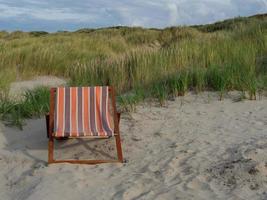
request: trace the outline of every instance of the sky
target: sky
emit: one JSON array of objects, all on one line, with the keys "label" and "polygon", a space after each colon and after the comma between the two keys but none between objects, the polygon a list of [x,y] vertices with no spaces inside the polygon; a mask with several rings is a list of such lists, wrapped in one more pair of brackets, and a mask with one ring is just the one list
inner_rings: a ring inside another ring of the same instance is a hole
[{"label": "sky", "polygon": [[34,31],[44,31],[53,32],[61,30],[73,31],[82,28],[95,28],[113,26],[136,26],[160,28],[171,26],[204,24],[239,16],[248,16],[263,13],[267,13],[267,0],[0,0],[0,30],[15,31],[13,30]]}]

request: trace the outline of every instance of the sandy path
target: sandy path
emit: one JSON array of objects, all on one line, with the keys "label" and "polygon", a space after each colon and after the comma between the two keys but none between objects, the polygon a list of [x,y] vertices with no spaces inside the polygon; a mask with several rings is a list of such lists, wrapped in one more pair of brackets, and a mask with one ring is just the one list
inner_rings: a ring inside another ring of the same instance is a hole
[{"label": "sandy path", "polygon": [[68,82],[64,79],[53,76],[38,76],[33,79],[30,80],[18,81],[11,83],[9,92],[9,96],[13,97],[21,97],[22,94],[27,90],[31,90],[37,87],[44,86],[49,87],[53,87],[57,86],[66,85],[67,83]]},{"label": "sandy path", "polygon": [[[249,199],[267,199],[267,97],[257,101],[232,102],[231,98],[220,102],[214,93],[204,93],[197,96],[191,95],[168,102],[168,106],[163,108],[147,105],[138,107],[136,112],[130,116],[123,114],[121,124],[124,154],[128,162],[124,164],[105,164],[93,166],[81,165],[61,164],[46,166],[47,152],[47,142],[44,123],[41,119],[29,121],[23,132],[14,129],[1,126],[0,137],[0,176],[1,180],[0,187],[1,199],[48,199],[52,200],[63,199],[159,199],[165,200],[170,199],[230,199],[234,200]],[[57,151],[57,156],[82,158],[86,157],[111,157],[115,155],[114,149],[112,148],[113,140],[90,141],[74,140],[58,142],[57,146],[61,146],[62,151]]]}]

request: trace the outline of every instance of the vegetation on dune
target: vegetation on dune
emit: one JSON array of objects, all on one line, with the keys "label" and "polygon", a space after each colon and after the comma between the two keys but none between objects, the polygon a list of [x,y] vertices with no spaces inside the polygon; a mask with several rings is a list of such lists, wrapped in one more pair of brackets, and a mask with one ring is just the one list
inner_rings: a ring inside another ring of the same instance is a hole
[{"label": "vegetation on dune", "polygon": [[14,100],[7,98],[2,98],[0,102],[0,120],[4,121],[6,125],[15,126],[19,127],[21,130],[24,123],[23,122],[25,118],[39,117],[49,112],[49,88],[41,87],[39,87],[35,89],[30,91],[26,91],[22,98],[19,100]]},{"label": "vegetation on dune", "polygon": [[91,85],[108,84],[116,87],[120,95],[118,99],[125,110],[134,110],[134,106],[140,101],[147,97],[156,97],[162,106],[166,99],[172,96],[184,95],[189,89],[198,92],[205,90],[219,91],[219,99],[223,98],[224,93],[230,90],[238,90],[249,93],[249,99],[255,99],[257,93],[267,88],[267,15],[259,15],[254,17],[244,18],[237,18],[213,24],[188,27],[172,27],[164,29],[152,29],[121,27],[114,27],[98,29],[82,29],[75,32],[67,32],[49,33],[40,31],[27,33],[18,31],[10,33],[0,31],[0,95],[1,99],[0,112],[2,119],[7,117],[6,110],[10,111],[8,116],[12,116],[12,112],[17,113],[19,117],[27,117],[39,115],[47,110],[37,107],[34,111],[30,108],[24,109],[24,102],[18,103],[7,99],[5,93],[10,82],[19,79],[24,79],[38,75],[53,75],[65,77],[70,79],[70,85]]}]

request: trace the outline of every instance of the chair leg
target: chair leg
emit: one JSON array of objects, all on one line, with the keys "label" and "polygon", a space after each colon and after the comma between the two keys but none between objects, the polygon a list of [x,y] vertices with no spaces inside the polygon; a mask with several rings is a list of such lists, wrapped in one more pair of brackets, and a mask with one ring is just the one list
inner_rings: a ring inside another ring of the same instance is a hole
[{"label": "chair leg", "polygon": [[47,138],[49,138],[49,114],[47,114],[46,116],[45,114],[46,122],[46,128],[47,134]]},{"label": "chair leg", "polygon": [[53,137],[50,137],[48,143],[48,164],[55,162],[54,161],[53,155],[54,153],[54,141]]},{"label": "chair leg", "polygon": [[120,135],[118,134],[119,135],[115,135],[116,145],[117,150],[117,154],[119,162],[123,163],[121,162],[123,162],[123,157],[121,144]]},{"label": "chair leg", "polygon": [[[119,135],[115,135],[116,145],[117,150],[117,154],[119,162],[123,162],[123,157],[121,143],[120,135],[118,134]],[[121,113],[117,113],[118,120],[118,124],[120,123]]]},{"label": "chair leg", "polygon": [[117,113],[118,121],[118,123],[120,123],[121,113]]}]

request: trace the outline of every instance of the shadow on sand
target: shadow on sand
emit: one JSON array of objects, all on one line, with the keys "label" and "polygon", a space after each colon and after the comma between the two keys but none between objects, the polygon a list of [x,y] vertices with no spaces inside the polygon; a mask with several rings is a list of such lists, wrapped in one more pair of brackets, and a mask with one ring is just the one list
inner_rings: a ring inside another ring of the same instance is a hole
[{"label": "shadow on sand", "polygon": [[[0,130],[3,134],[4,138],[3,149],[7,151],[12,152],[16,151],[21,153],[33,162],[33,165],[40,163],[47,165],[47,155],[48,141],[46,133],[46,126],[44,118],[42,119],[37,119],[27,120],[27,124],[23,128],[23,130],[20,130],[14,127],[8,127],[1,124]],[[116,158],[114,138],[104,139],[84,139],[78,138],[80,139],[55,140],[55,158],[68,159],[112,159]]]}]

